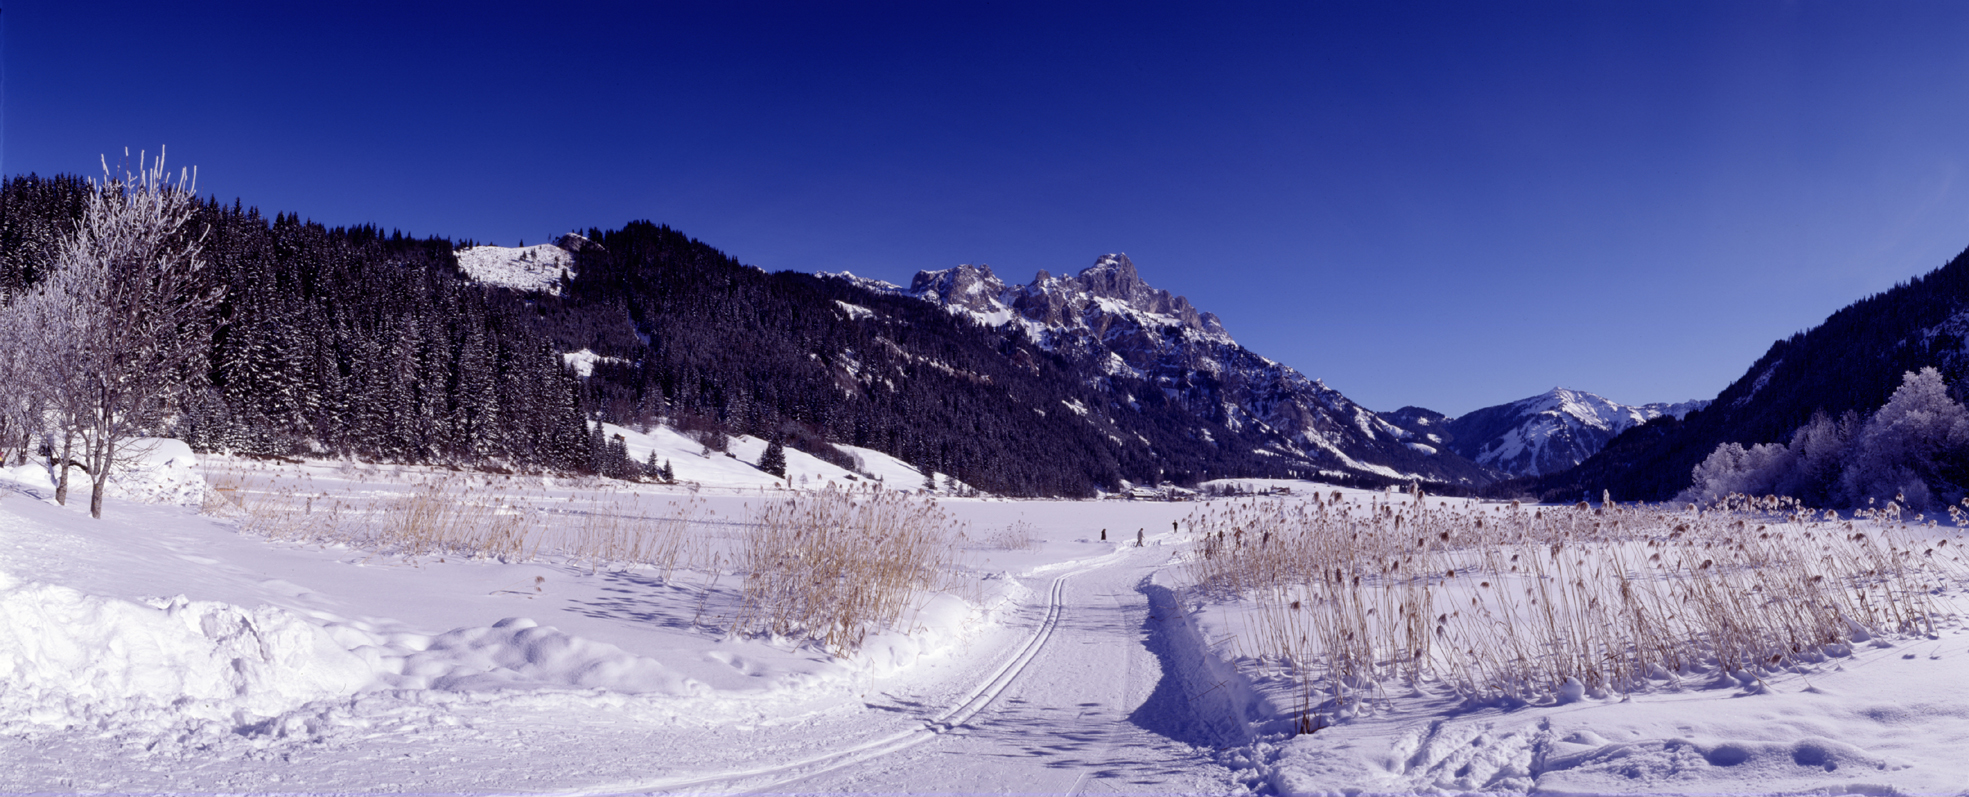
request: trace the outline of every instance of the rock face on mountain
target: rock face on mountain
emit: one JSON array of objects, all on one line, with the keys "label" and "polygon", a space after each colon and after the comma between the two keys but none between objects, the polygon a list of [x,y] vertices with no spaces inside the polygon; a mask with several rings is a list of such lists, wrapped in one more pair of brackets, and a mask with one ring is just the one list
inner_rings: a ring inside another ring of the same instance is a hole
[{"label": "rock face on mountain", "polygon": [[1474,462],[1518,476],[1534,476],[1558,472],[1574,467],[1605,447],[1612,438],[1629,428],[1665,415],[1680,418],[1708,404],[1705,400],[1670,404],[1624,405],[1587,392],[1554,387],[1551,391],[1507,404],[1489,407],[1437,422],[1446,435],[1449,448]]},{"label": "rock face on mountain", "polygon": [[1111,401],[1105,412],[1127,412],[1146,400],[1176,402],[1192,415],[1262,440],[1257,453],[1305,463],[1307,472],[1358,473],[1396,479],[1420,479],[1471,485],[1487,483],[1500,475],[1384,419],[1319,381],[1239,346],[1215,315],[1197,310],[1184,298],[1146,284],[1126,255],[1108,254],[1074,276],[1055,276],[1043,271],[1025,285],[1006,284],[984,265],[918,272],[906,292],[1009,335],[1021,335],[1046,349],[1093,368]]}]

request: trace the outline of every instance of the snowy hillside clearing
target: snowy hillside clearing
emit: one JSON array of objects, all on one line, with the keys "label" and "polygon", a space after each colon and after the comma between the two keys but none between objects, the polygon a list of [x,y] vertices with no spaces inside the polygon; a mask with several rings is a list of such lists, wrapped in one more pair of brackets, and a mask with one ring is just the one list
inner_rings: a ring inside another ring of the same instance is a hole
[{"label": "snowy hillside clearing", "polygon": [[460,268],[468,278],[480,283],[527,292],[539,292],[559,296],[562,279],[575,277],[573,253],[553,243],[519,247],[479,246],[460,249],[454,252]]},{"label": "snowy hillside clearing", "polygon": [[[852,471],[793,448],[786,448],[786,479],[780,479],[757,468],[768,442],[748,435],[730,436],[723,451],[710,450],[698,441],[668,426],[654,426],[647,433],[611,424],[602,425],[606,436],[622,435],[631,460],[645,463],[654,451],[657,462],[671,462],[675,480],[697,492],[724,494],[782,488],[814,490],[827,487],[921,491],[926,478],[920,470],[881,451],[842,444],[834,445],[858,464]],[[940,491],[948,484],[946,474],[935,473]],[[968,492],[970,488],[959,481],[958,486]]]}]

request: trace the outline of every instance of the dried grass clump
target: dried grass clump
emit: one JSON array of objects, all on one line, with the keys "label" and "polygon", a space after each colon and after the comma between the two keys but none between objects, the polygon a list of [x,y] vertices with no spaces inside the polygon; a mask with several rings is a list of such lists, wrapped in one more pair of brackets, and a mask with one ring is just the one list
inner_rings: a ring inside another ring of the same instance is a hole
[{"label": "dried grass clump", "polygon": [[1019,520],[993,531],[982,541],[986,547],[1008,550],[1030,550],[1036,547],[1037,543],[1033,535],[1035,527],[1027,521]]},{"label": "dried grass clump", "polygon": [[832,488],[769,501],[760,507],[742,540],[737,562],[745,573],[742,605],[731,626],[735,631],[811,639],[838,653],[857,649],[870,632],[899,625],[905,615],[944,580],[955,555],[956,532],[951,518],[932,501],[890,492],[857,495]]},{"label": "dried grass clump", "polygon": [[1323,699],[1342,706],[1391,683],[1439,684],[1476,701],[1539,701],[1644,689],[1652,682],[1706,671],[1753,676],[1836,654],[1879,635],[1933,633],[1941,611],[1932,597],[1940,587],[1961,581],[1965,571],[1944,542],[1939,549],[1917,543],[1884,512],[1845,522],[1824,520],[1797,506],[1741,501],[1737,511],[1704,513],[1645,507],[1536,507],[1452,503],[1394,495],[1362,502],[1236,502],[1190,518],[1199,538],[1187,567],[1196,588],[1219,596],[1255,599],[1258,614],[1250,644],[1300,672],[1308,708]]},{"label": "dried grass clump", "polygon": [[444,555],[520,562],[553,555],[599,567],[612,564],[650,566],[667,581],[679,566],[687,566],[703,541],[689,530],[706,512],[701,500],[647,506],[641,497],[590,487],[562,497],[550,496],[543,487],[524,487],[510,479],[482,480],[463,475],[412,476],[408,484],[377,484],[383,474],[368,474],[361,487],[334,492],[316,489],[312,477],[242,466],[218,470],[209,477],[215,487],[205,509],[210,514],[239,517],[241,529],[282,541],[344,545],[412,559]]}]

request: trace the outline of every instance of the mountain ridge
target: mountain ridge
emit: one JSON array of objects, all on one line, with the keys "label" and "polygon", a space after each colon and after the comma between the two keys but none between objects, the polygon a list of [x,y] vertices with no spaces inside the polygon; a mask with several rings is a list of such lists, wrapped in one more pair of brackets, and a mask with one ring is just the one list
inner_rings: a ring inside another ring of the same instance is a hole
[{"label": "mountain ridge", "polygon": [[1751,445],[1786,441],[1818,411],[1835,417],[1849,411],[1866,415],[1886,403],[1906,373],[1931,365],[1939,369],[1959,401],[1969,376],[1969,250],[1935,270],[1840,308],[1815,327],[1777,340],[1705,408],[1675,422],[1660,418],[1624,432],[1599,453],[1567,471],[1493,485],[1491,491],[1567,500],[1604,491],[1621,500],[1667,500],[1690,485],[1692,469],[1723,443]]},{"label": "mountain ridge", "polygon": [[1556,386],[1548,391],[1509,403],[1479,409],[1442,422],[1452,450],[1476,462],[1519,476],[1536,476],[1570,469],[1605,447],[1608,442],[1627,429],[1666,414],[1680,418],[1708,404],[1704,401],[1626,405],[1589,392]]},{"label": "mountain ridge", "polygon": [[[1399,480],[1423,480],[1476,487],[1503,475],[1414,438],[1414,433],[1386,420],[1318,380],[1247,349],[1234,340],[1217,315],[1197,309],[1185,298],[1147,284],[1126,254],[1109,253],[1075,275],[1057,276],[1042,270],[1026,285],[1007,284],[985,264],[918,272],[907,289],[876,282],[875,289],[912,296],[1006,334],[1016,334],[1046,350],[1099,370],[1110,383],[1101,386],[1122,405],[1133,404],[1113,380],[1142,380],[1150,383],[1193,414],[1260,437],[1259,453],[1305,463],[1308,469],[1350,471]],[[846,275],[839,278],[870,286],[871,281]]]}]

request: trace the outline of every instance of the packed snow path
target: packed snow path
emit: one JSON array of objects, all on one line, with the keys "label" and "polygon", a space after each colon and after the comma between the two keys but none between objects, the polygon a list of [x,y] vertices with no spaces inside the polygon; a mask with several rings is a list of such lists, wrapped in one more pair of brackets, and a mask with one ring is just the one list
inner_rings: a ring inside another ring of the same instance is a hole
[{"label": "packed snow path", "polygon": [[702,777],[605,786],[600,792],[742,792],[968,794],[1221,794],[1246,790],[1234,771],[1216,762],[1214,753],[1226,746],[1248,743],[1242,722],[1231,716],[1202,714],[1214,703],[1206,697],[1218,684],[1203,683],[1192,639],[1171,640],[1185,632],[1168,590],[1151,582],[1156,563],[1167,558],[1166,549],[1144,548],[1104,564],[1080,568],[1035,585],[1048,600],[1028,606],[1018,629],[1029,634],[978,686],[947,700],[948,710],[932,711],[944,694],[871,696],[868,706],[915,728],[795,764]]}]

